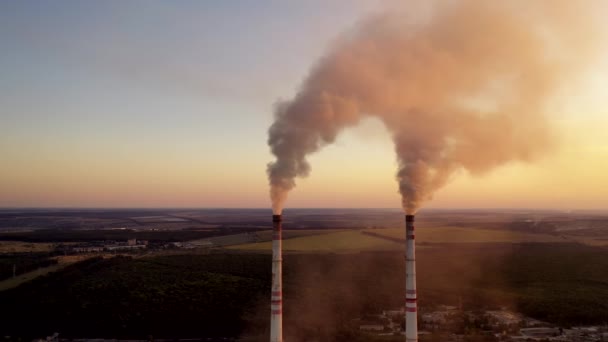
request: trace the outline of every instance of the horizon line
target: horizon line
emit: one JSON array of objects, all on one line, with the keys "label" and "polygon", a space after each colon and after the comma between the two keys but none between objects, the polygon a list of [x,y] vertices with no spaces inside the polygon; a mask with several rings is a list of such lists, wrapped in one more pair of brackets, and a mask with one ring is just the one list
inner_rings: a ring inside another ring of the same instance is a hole
[{"label": "horizon line", "polygon": [[[144,211],[151,210],[265,210],[272,211],[272,207],[194,207],[186,206],[182,207],[178,206],[156,207],[116,207],[94,206],[76,207],[78,206],[34,206],[12,207],[4,207],[0,206],[0,211],[21,210],[140,210]],[[593,212],[608,212],[608,208],[604,209],[596,208],[575,208],[571,209],[539,207],[529,208],[531,207],[455,207],[451,208],[447,207],[431,207],[427,208],[421,208],[418,212],[431,211],[522,211],[520,210],[535,211],[578,212],[582,211]],[[393,207],[287,207],[282,210],[364,210],[380,210],[403,211],[403,208]]]}]

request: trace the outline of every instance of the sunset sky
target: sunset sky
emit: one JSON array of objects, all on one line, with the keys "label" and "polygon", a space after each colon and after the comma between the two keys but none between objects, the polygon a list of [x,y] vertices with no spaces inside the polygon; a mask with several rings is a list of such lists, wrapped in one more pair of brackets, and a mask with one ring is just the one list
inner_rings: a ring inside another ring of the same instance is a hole
[{"label": "sunset sky", "polygon": [[[312,1],[0,1],[0,207],[269,207],[266,165],[273,159],[266,142],[276,100],[292,98],[310,68],[335,38],[366,14],[391,6],[389,1]],[[608,55],[608,39],[603,38],[600,54],[576,82],[565,85],[551,102],[551,121],[560,140],[555,150],[534,164],[511,163],[477,179],[461,171],[425,206],[437,208],[515,208],[608,209]],[[391,139],[379,121],[367,119],[359,126],[346,132],[332,145],[311,157],[312,173],[308,179],[299,179],[297,188],[290,193],[286,207],[401,207],[395,179],[396,163]],[[606,2],[596,12],[607,13]]]}]

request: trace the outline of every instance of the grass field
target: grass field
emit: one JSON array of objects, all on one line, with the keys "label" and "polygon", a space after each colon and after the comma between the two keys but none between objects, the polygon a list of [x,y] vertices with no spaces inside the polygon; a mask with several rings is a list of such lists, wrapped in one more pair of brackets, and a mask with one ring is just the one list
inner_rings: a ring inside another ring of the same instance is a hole
[{"label": "grass field", "polygon": [[[292,238],[283,240],[283,250],[287,251],[302,252],[338,252],[361,251],[384,250],[400,250],[404,247],[399,243],[383,239],[362,234],[360,230],[346,230],[317,235],[312,235]],[[262,251],[271,251],[271,241],[239,245],[228,247],[232,249]]]},{"label": "grass field", "polygon": [[[221,236],[204,239],[193,240],[188,242],[194,245],[204,246],[210,243],[216,246],[224,246],[222,247],[237,245],[250,244],[255,242],[259,243],[272,241],[272,230],[265,230],[263,231],[259,231],[252,233],[245,233]],[[321,235],[342,231],[344,230],[329,230],[319,229],[315,230],[301,229],[296,230],[289,230],[283,231],[283,239],[289,239],[314,235]]]},{"label": "grass field", "polygon": [[[555,243],[566,242],[564,239],[558,236],[547,234],[527,233],[502,230],[495,230],[472,228],[450,227],[435,227],[429,228],[415,229],[417,243],[528,243]],[[364,230],[368,232],[392,238],[404,239],[404,230],[401,228],[388,228],[386,229],[376,229]]]},{"label": "grass field", "polygon": [[[283,240],[283,250],[297,252],[340,252],[363,251],[381,251],[402,250],[403,244],[398,241],[391,241],[391,239],[404,239],[404,228],[387,228],[383,229],[351,230],[337,231],[320,235],[311,235],[291,238]],[[447,227],[436,227],[432,228],[416,229],[416,238],[418,243],[500,243],[553,243],[568,242],[561,237],[547,234],[536,234],[498,230],[489,230],[473,228]],[[230,246],[228,249],[260,251],[271,251],[271,241]],[[375,234],[380,236],[372,236],[363,233]]]},{"label": "grass field", "polygon": [[15,241],[0,241],[0,253],[12,253],[35,252],[47,252],[52,251],[54,247],[52,243],[35,243]]},{"label": "grass field", "polygon": [[564,235],[563,238],[568,240],[569,241],[583,244],[591,246],[597,246],[599,247],[608,246],[608,236],[589,236],[591,237],[582,236]]},{"label": "grass field", "polygon": [[[347,230],[333,229],[299,229],[295,230],[283,230],[282,233],[283,239],[288,239],[304,237],[318,235],[324,235],[342,232],[344,232]],[[261,239],[270,241],[272,238],[272,230],[263,231],[256,233]]]}]

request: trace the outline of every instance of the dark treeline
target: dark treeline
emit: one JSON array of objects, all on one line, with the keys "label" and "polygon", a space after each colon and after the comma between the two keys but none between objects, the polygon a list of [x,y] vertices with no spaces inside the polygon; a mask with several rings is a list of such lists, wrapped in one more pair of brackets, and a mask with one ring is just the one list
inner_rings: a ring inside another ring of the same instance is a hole
[{"label": "dark treeline", "polygon": [[[266,341],[268,332],[270,287],[270,256],[255,254],[217,254],[197,255],[187,254],[134,259],[127,257],[107,259],[95,258],[67,267],[59,272],[42,277],[11,290],[0,292],[2,335],[30,337],[45,336],[57,331],[65,337],[147,338],[230,337],[248,336],[253,341]],[[498,245],[483,245],[419,248],[417,259],[420,307],[425,311],[439,304],[462,305],[464,310],[492,309],[504,306],[563,326],[608,322],[608,250],[579,245],[562,244]],[[329,341],[344,340],[357,341],[355,319],[402,306],[404,289],[403,255],[399,253],[362,253],[358,254],[289,254],[284,256],[284,322],[286,339]]]},{"label": "dark treeline", "polygon": [[186,241],[198,239],[256,231],[261,229],[225,227],[221,227],[216,229],[195,230],[191,229],[181,230],[134,230],[130,229],[102,230],[45,229],[32,231],[18,232],[0,233],[0,241],[50,242],[60,243],[61,242],[82,242],[108,240],[113,240],[117,241],[135,238],[139,240],[147,240],[151,242],[171,242]]},{"label": "dark treeline", "polygon": [[[194,256],[158,258],[145,260],[119,256],[110,259],[94,258],[66,267],[62,271],[47,275],[14,289],[0,292],[0,302],[3,308],[0,313],[2,334],[30,338],[60,332],[63,337],[133,337],[146,338],[150,336],[210,337],[231,336],[243,330],[245,322],[241,319],[251,307],[255,307],[254,302],[269,286],[270,276],[263,266],[267,264],[255,256],[239,257],[219,255],[211,255],[203,258]],[[213,272],[221,267],[227,270],[219,273]]]},{"label": "dark treeline", "polygon": [[52,253],[13,253],[11,254],[0,254],[0,280],[11,278],[13,274],[17,276],[29,272],[33,271],[39,268],[46,267],[52,265],[57,264],[58,260],[51,258]]}]

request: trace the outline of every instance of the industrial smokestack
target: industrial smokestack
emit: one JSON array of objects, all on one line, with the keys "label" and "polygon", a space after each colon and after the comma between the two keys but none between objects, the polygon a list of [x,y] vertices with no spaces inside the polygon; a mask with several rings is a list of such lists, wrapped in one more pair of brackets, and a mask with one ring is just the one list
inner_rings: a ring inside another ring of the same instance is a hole
[{"label": "industrial smokestack", "polygon": [[406,261],[406,289],[405,312],[405,317],[406,323],[405,330],[407,342],[418,342],[417,319],[417,302],[416,279],[415,248],[414,217],[414,215],[405,215],[406,227],[406,253],[405,257]]},{"label": "industrial smokestack", "polygon": [[281,233],[282,227],[282,215],[273,215],[273,229],[272,250],[273,254],[272,259],[272,277],[271,300],[271,327],[270,342],[283,342],[282,325],[282,237]]}]

